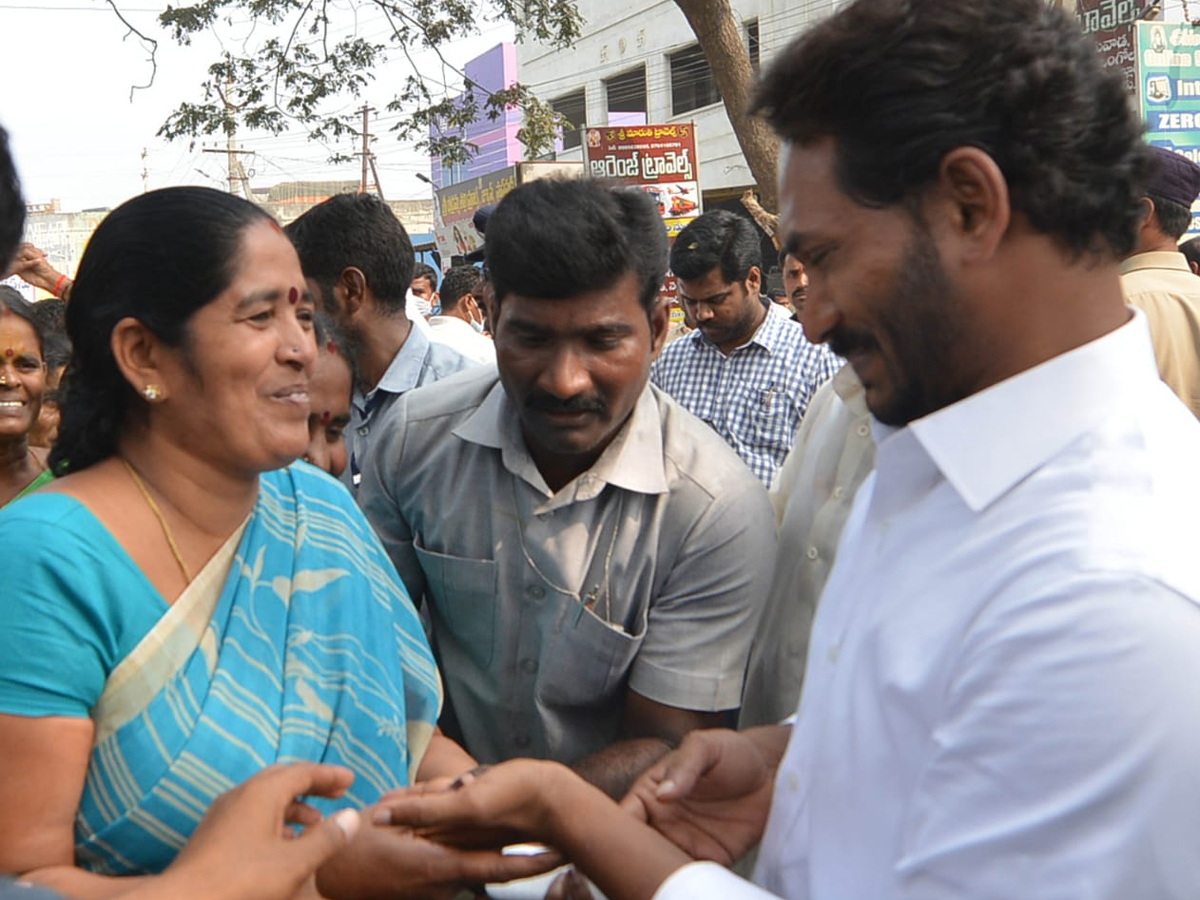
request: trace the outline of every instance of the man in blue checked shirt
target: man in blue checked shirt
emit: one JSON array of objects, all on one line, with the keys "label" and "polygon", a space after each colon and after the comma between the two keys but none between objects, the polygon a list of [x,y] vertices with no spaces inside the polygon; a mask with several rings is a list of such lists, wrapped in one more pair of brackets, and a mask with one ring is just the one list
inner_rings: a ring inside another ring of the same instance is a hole
[{"label": "man in blue checked shirt", "polygon": [[770,314],[760,294],[762,257],[759,235],[750,221],[722,209],[701,215],[678,235],[670,254],[670,267],[678,279],[680,301],[697,326],[694,332],[666,347],[651,370],[652,382],[717,431],[769,489],[790,448],[812,394],[838,371],[843,361],[824,346],[809,343],[800,324]]}]

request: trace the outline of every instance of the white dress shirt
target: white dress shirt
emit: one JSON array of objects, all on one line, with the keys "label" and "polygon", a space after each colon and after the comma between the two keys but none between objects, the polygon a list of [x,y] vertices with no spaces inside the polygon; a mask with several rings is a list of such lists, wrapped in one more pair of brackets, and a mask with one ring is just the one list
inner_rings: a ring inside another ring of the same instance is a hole
[{"label": "white dress shirt", "polygon": [[496,354],[492,339],[478,332],[466,320],[450,315],[438,315],[432,317],[428,322],[431,340],[453,348],[466,357],[482,364],[495,364]]},{"label": "white dress shirt", "polygon": [[740,728],[780,722],[795,712],[801,692],[811,626],[818,601],[832,567],[839,541],[857,491],[873,467],[875,450],[864,388],[848,363],[816,393],[804,417],[792,448],[777,475],[770,497],[776,514],[780,545],[789,551],[778,555],[771,590],[751,651],[739,723]]},{"label": "white dress shirt", "polygon": [[[815,621],[798,720],[779,772],[755,880],[772,894],[796,900],[1194,900],[1200,893],[1200,602],[1196,517],[1200,507],[1200,426],[1159,379],[1143,315],[1118,330],[896,431],[876,425],[877,465],[857,496]],[[760,892],[717,867],[695,864],[666,882],[657,897],[762,897]]]}]

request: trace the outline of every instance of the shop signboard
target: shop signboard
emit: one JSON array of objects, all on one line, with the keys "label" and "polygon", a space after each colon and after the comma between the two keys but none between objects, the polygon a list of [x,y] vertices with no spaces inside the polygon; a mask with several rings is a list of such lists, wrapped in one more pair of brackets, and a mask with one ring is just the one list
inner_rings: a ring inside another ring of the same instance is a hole
[{"label": "shop signboard", "polygon": [[1138,86],[1134,25],[1141,16],[1146,6],[1146,0],[1058,0],[1058,3],[1074,13],[1083,31],[1095,41],[1102,62],[1106,68],[1119,71],[1128,93],[1134,94]]},{"label": "shop signboard", "polygon": [[[1200,30],[1190,25],[1177,25],[1158,22],[1139,22],[1136,27],[1138,51],[1138,78],[1140,110],[1147,127],[1146,139],[1150,144],[1176,152],[1200,165]],[[1190,235],[1200,234],[1200,208],[1194,206]]]},{"label": "shop signboard", "polygon": [[614,179],[641,188],[655,203],[669,236],[673,239],[688,223],[702,213],[694,123],[633,125],[587,128],[583,147],[587,173],[593,177]]},{"label": "shop signboard", "polygon": [[482,206],[497,203],[517,185],[548,176],[578,176],[583,168],[579,162],[523,162],[494,172],[485,174],[435,191],[435,242],[443,261],[443,267],[447,268],[452,257],[465,255],[483,245],[484,239],[473,225],[474,213]]}]

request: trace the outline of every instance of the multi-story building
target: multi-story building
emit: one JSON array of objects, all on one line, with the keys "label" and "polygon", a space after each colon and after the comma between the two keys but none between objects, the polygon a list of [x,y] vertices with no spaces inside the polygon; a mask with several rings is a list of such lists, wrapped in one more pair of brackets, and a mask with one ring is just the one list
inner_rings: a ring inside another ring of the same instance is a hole
[{"label": "multi-story building", "polygon": [[[583,36],[572,49],[555,49],[529,41],[517,45],[519,80],[551,103],[576,129],[565,132],[557,155],[558,160],[581,160],[583,126],[593,126],[695,122],[700,181],[706,209],[727,204],[755,185],[730,124],[712,76],[712,70],[682,12],[672,0],[650,0],[644,4],[624,5],[592,0],[579,0],[578,7],[586,21]],[[736,15],[740,19],[752,66],[757,69],[797,34],[829,14],[840,0],[731,0]]]}]

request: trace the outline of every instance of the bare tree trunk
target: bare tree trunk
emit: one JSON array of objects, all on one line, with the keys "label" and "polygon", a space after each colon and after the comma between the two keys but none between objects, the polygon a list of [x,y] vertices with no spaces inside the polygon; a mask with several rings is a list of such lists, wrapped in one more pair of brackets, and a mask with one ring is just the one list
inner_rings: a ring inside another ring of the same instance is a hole
[{"label": "bare tree trunk", "polygon": [[674,0],[687,19],[712,70],[714,79],[741,150],[757,183],[762,205],[768,211],[778,211],[777,178],[779,140],[763,120],[748,115],[754,79],[741,23],[735,15],[728,0]]}]

